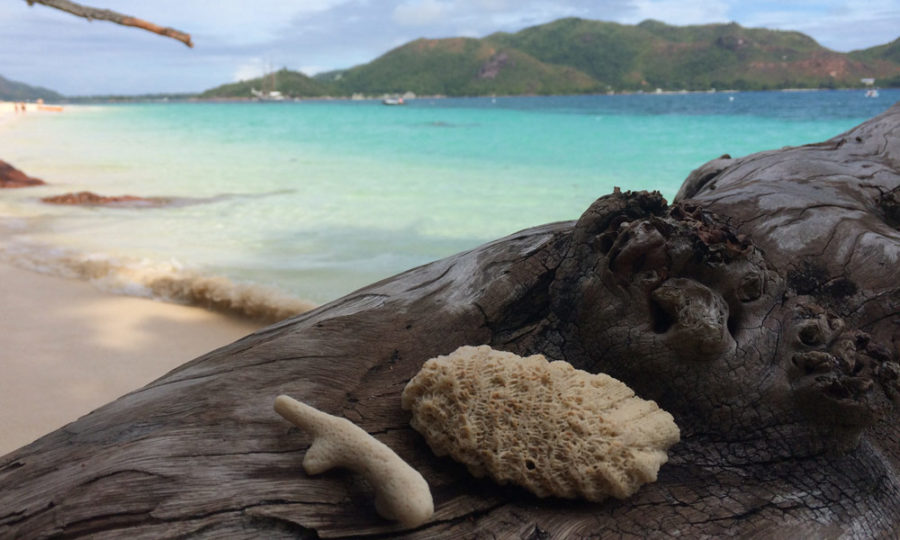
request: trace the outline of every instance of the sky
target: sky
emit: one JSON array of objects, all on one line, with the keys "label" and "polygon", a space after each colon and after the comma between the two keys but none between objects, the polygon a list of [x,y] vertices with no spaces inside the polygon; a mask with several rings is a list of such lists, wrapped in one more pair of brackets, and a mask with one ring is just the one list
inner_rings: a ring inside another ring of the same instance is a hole
[{"label": "sky", "polygon": [[567,16],[632,24],[650,18],[676,25],[736,22],[744,26],[805,32],[825,47],[842,52],[888,43],[900,36],[900,0],[369,0],[153,0],[90,0],[85,4],[117,11],[192,34],[194,49],[172,39],[103,21],[92,22],[40,5],[29,6],[25,0],[0,0],[0,76],[54,90],[67,95],[128,94],[198,92],[228,82],[256,77],[270,70],[284,67],[310,74],[367,63],[395,47],[418,38],[482,37],[497,31],[512,32]]}]

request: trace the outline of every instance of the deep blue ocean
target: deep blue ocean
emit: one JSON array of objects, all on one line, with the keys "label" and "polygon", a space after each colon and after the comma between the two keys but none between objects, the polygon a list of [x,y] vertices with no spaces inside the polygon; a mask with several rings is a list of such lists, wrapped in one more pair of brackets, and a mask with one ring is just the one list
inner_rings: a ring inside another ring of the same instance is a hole
[{"label": "deep blue ocean", "polygon": [[[376,101],[227,102],[159,103],[67,107],[63,113],[43,113],[0,119],[0,158],[51,184],[45,187],[0,191],[0,259],[36,270],[79,277],[113,291],[200,303],[214,295],[234,295],[262,305],[298,298],[318,305],[379,279],[537,224],[577,218],[593,200],[618,186],[625,190],[659,190],[670,201],[691,169],[725,153],[734,156],[828,139],[883,111],[900,99],[900,90],[882,90],[879,98],[865,98],[862,91],[761,92],[437,99],[415,99],[402,106],[387,107]],[[133,195],[168,198],[173,204],[156,207],[60,207],[41,203],[38,198],[83,189],[106,195]]]}]

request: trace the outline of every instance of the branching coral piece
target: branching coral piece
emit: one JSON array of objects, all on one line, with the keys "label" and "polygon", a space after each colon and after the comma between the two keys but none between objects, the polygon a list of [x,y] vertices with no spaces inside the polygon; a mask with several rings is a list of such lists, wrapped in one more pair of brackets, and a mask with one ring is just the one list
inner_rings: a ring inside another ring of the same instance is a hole
[{"label": "branching coral piece", "polygon": [[485,347],[467,347],[458,348],[454,353],[429,360],[407,386],[402,395],[402,408],[412,411],[411,425],[422,434],[437,455],[448,455],[465,464],[476,477],[487,475],[502,484],[510,482],[523,486],[539,496],[580,497],[596,502],[610,496],[625,498],[633,494],[642,484],[655,481],[660,466],[666,462],[668,448],[679,441],[680,433],[671,415],[652,402],[641,399],[625,384],[605,374],[590,374],[562,361],[549,362],[541,355],[523,357]]},{"label": "branching coral piece", "polygon": [[376,492],[375,503],[377,511],[384,517],[398,521],[406,527],[415,527],[425,522],[433,513],[433,502],[429,487],[424,478],[388,447],[348,420],[327,414],[285,395],[276,397],[274,408],[282,417],[313,435],[313,441],[303,460],[303,466],[307,474],[315,475],[337,467],[347,468],[364,475]]}]

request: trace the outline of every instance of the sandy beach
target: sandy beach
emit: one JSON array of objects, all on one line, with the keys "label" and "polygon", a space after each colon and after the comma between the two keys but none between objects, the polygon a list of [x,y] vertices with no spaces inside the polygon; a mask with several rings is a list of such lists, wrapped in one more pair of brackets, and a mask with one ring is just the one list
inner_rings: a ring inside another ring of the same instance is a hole
[{"label": "sandy beach", "polygon": [[[22,446],[163,375],[172,369],[202,354],[232,342],[256,330],[261,324],[231,317],[199,308],[104,292],[85,282],[45,275],[0,263],[0,397],[0,456]],[[26,114],[16,113],[12,102],[0,102],[0,127],[35,114],[59,114],[55,111],[38,110],[37,104],[27,104]]]},{"label": "sandy beach", "polygon": [[233,318],[197,307],[184,306],[102,292],[88,283],[49,276],[0,263],[0,370],[0,456],[20,447],[161,376],[181,364],[211,350],[234,341],[258,328],[259,324]]},{"label": "sandy beach", "polygon": [[62,107],[52,106],[45,107],[49,110],[39,110],[40,105],[36,103],[13,102],[7,101],[0,101],[0,122],[2,122],[4,118],[8,120],[18,114],[22,114],[22,112],[16,110],[16,106],[24,105],[24,113],[47,112],[61,112]]}]

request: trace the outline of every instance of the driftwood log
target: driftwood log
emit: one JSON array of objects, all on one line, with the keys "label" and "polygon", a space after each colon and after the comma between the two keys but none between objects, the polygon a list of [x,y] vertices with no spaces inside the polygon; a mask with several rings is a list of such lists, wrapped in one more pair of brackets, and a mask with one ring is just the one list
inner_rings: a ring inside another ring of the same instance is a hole
[{"label": "driftwood log", "polygon": [[[671,207],[657,193],[614,193],[597,200],[579,220],[534,228],[374,284],[314,311],[274,325],[188,363],[156,381],[0,459],[0,538],[66,536],[153,538],[190,535],[242,538],[370,536],[531,538],[701,536],[870,538],[900,536],[900,363],[900,103],[883,114],[824,143],[715,160],[692,173]],[[540,352],[584,369],[610,373],[672,413],[683,432],[658,480],[627,500],[590,503],[537,498],[519,489],[473,479],[460,464],[433,455],[400,408],[400,392],[426,359],[465,345],[487,344],[521,354]],[[306,477],[300,465],[311,438],[272,412],[273,399],[285,393],[358,423],[418,469],[431,484],[436,511],[430,522],[408,531],[378,517],[371,503],[372,488],[349,472]]]}]

